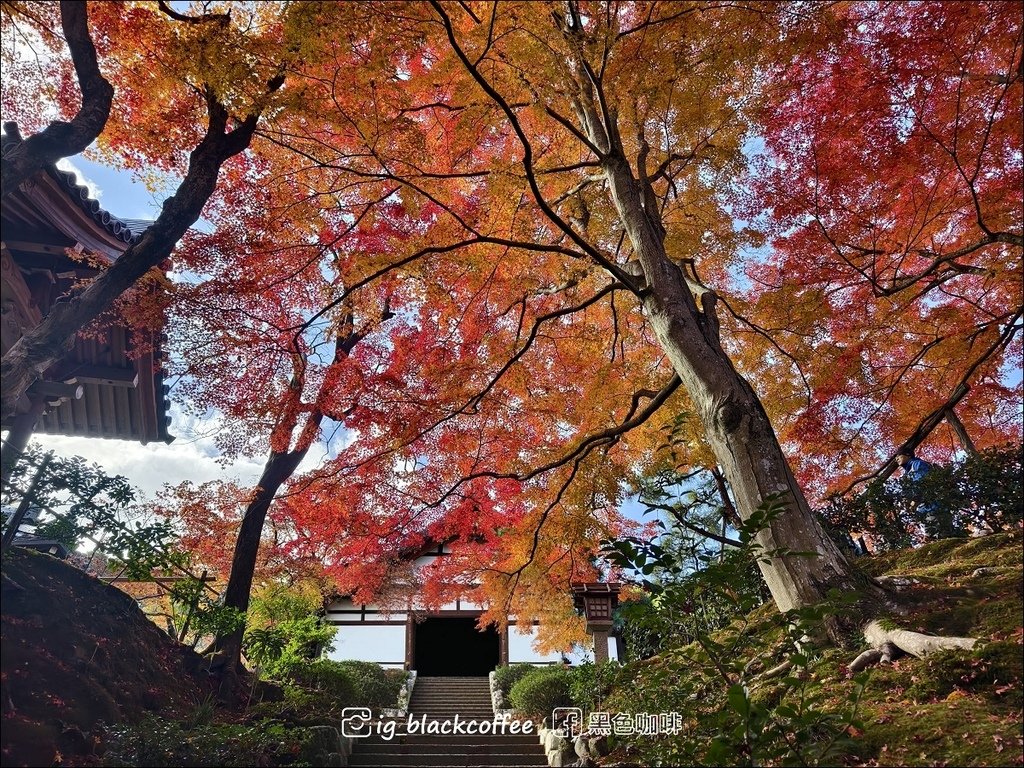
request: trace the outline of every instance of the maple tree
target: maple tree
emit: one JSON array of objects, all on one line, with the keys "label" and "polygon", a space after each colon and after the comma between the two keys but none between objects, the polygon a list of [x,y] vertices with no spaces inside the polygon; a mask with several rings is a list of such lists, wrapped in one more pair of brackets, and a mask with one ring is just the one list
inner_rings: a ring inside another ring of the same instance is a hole
[{"label": "maple tree", "polygon": [[[43,167],[65,157],[80,153],[100,134],[108,119],[113,98],[113,88],[99,70],[96,54],[88,29],[87,5],[83,3],[61,2],[58,9],[63,40],[67,43],[81,95],[81,107],[69,121],[56,120],[14,148],[0,160],[2,171],[2,186],[0,192],[4,198]],[[15,17],[29,13],[24,4],[5,4],[5,10]],[[56,8],[49,6],[35,9],[44,15]],[[53,43],[56,36],[51,33],[43,36],[46,43]]]},{"label": "maple tree", "polygon": [[[969,451],[1020,438],[1020,382],[1011,372],[1019,358],[1022,321],[1022,165],[1021,161],[1022,27],[1018,9],[1007,3],[884,3],[847,5],[807,22],[808,46],[770,70],[772,97],[764,102],[758,128],[765,141],[742,207],[773,239],[770,252],[746,270],[753,287],[736,308],[770,336],[745,333],[744,364],[775,372],[771,401],[784,438],[800,446],[801,480],[820,494],[845,488],[853,478],[890,474],[898,448],[916,448],[945,418],[956,439],[929,439],[926,452],[931,459],[948,460],[957,444]],[[799,370],[799,376],[778,376],[781,363]]]},{"label": "maple tree", "polygon": [[[97,37],[98,55],[118,93],[99,146],[124,166],[181,173],[188,145],[202,181],[184,216],[161,215],[141,266],[185,236],[174,258],[183,275],[170,289],[171,330],[180,379],[175,396],[223,415],[217,440],[225,456],[267,454],[264,476],[248,492],[224,485],[182,490],[193,530],[240,518],[227,601],[244,609],[257,568],[283,555],[318,558],[339,589],[362,601],[379,598],[407,566],[403,557],[426,541],[462,540],[462,554],[426,575],[424,594],[433,605],[480,582],[491,620],[550,618],[553,645],[579,635],[564,584],[597,577],[596,543],[628,527],[616,509],[645,476],[706,465],[744,520],[779,496],[787,510],[759,534],[765,550],[783,550],[760,565],[780,609],[818,602],[831,586],[869,590],[817,524],[803,492],[834,488],[829,466],[844,461],[846,479],[871,468],[886,450],[927,433],[922,407],[943,417],[970,386],[965,429],[983,446],[1012,433],[1003,417],[1014,395],[1000,379],[1019,326],[1019,216],[1010,191],[1019,180],[1012,105],[1019,103],[1019,34],[1001,6],[973,5],[970,12],[919,6],[633,3],[429,3],[268,4],[192,17],[160,4],[90,4],[91,23],[113,31]],[[774,238],[774,256],[744,271],[743,251],[761,236],[736,224],[738,211]],[[914,49],[915,34],[931,29],[931,40],[976,40],[971,51]],[[259,559],[260,535],[268,513],[290,532]],[[874,109],[931,77],[940,79],[896,110]],[[751,179],[744,176],[755,137],[766,142],[765,160]],[[782,358],[799,366],[812,392],[808,406]],[[772,427],[776,422],[790,456],[802,448],[798,483]],[[98,307],[116,294],[97,280],[85,291]],[[334,434],[325,457],[300,472],[315,445]],[[202,209],[215,231],[185,231]],[[204,106],[212,128],[204,138],[194,127]],[[205,555],[226,567],[227,546]],[[821,318],[829,319],[828,339],[815,336]],[[247,116],[228,134],[229,113]],[[753,194],[738,200],[738,178]],[[76,309],[60,333],[85,316]],[[890,152],[874,152],[880,134]]]},{"label": "maple tree", "polygon": [[[712,264],[733,243],[731,220],[710,187],[739,166],[745,126],[732,104],[751,90],[759,56],[756,40],[778,24],[777,13],[687,6],[569,6],[501,5],[454,7],[433,3],[393,12],[422,34],[421,55],[387,63],[392,73],[378,76],[357,110],[333,100],[320,116],[365,139],[361,155],[331,153],[330,138],[287,136],[287,144],[324,166],[398,182],[405,207],[431,208],[431,242],[451,251],[431,277],[451,293],[428,297],[447,305],[430,322],[447,321],[451,335],[431,346],[446,364],[458,363],[458,381],[432,368],[432,407],[460,392],[474,412],[456,407],[437,438],[418,429],[398,445],[429,457],[420,475],[437,478],[416,495],[434,499],[473,494],[473,484],[496,478],[521,483],[538,477],[522,466],[544,466],[547,483],[566,490],[596,444],[611,445],[657,410],[683,382],[715,459],[730,482],[741,517],[748,517],[771,496],[787,495],[787,511],[760,534],[765,548],[818,552],[819,557],[777,557],[763,567],[777,604],[784,609],[819,600],[830,586],[854,587],[859,580],[815,520],[786,462],[761,403],[721,346],[715,293],[698,280],[691,261],[706,251]],[[527,325],[509,316],[516,303],[487,307],[474,299],[484,291],[501,297],[523,295],[510,285],[534,280],[557,318],[587,308],[579,327],[518,357],[516,337]],[[510,445],[509,424],[525,427],[499,399],[498,386],[523,414],[542,421],[567,408],[566,428],[578,444],[551,434],[519,433]],[[392,440],[425,417],[420,413],[375,414],[392,425]],[[546,515],[568,499],[529,487]],[[518,522],[533,556],[540,538],[529,537],[543,518]],[[482,361],[498,384],[472,387]],[[610,453],[603,455],[606,487],[616,482]],[[685,40],[689,58],[679,49],[663,50],[664,40]],[[543,465],[552,445],[569,454]],[[735,67],[741,74],[723,82],[720,72]],[[517,395],[511,378],[528,372]],[[421,377],[409,374],[402,379],[411,390]],[[545,402],[541,383],[558,395]],[[605,491],[602,504],[619,497]]]},{"label": "maple tree", "polygon": [[[380,11],[419,35],[417,56],[376,58],[370,41],[357,106],[328,96],[316,113],[317,134],[289,129],[276,139],[315,167],[358,178],[397,183],[403,208],[429,218],[432,250],[403,249],[410,260],[446,253],[433,269],[430,326],[443,332],[443,342],[420,334],[416,355],[433,346],[447,370],[431,367],[430,407],[442,409],[444,443],[435,440],[441,421],[424,423],[423,397],[416,411],[375,412],[396,449],[429,457],[419,473],[436,479],[414,492],[402,478],[408,496],[433,500],[408,513],[401,493],[382,500],[397,519],[420,515],[456,493],[463,497],[481,478],[509,480],[542,515],[518,520],[520,565],[536,556],[546,515],[571,503],[563,494],[591,449],[601,444],[608,484],[628,477],[610,449],[667,401],[698,413],[709,445],[692,436],[690,460],[721,464],[745,518],[775,493],[792,494],[787,513],[761,535],[764,547],[820,552],[819,558],[779,557],[764,568],[780,608],[820,599],[829,584],[855,588],[857,579],[813,519],[756,394],[736,371],[730,355],[764,383],[777,415],[794,402],[772,390],[778,360],[738,333],[758,326],[738,313],[721,333],[712,282],[728,287],[737,245],[743,241],[716,186],[726,188],[742,170],[751,121],[771,138],[786,122],[766,123],[788,105],[777,89],[757,86],[758,74],[782,71],[816,48],[803,26],[856,29],[862,10],[757,6],[724,9],[695,6],[578,4],[538,6],[436,4]],[[958,343],[942,351],[958,365],[947,371],[940,407],[903,442],[919,442],[964,392],[957,380],[988,364],[987,389],[1003,414],[1013,397],[992,376],[1016,332],[1013,266],[1004,247],[1016,243],[1011,227],[984,235],[1006,290],[974,289],[991,301],[976,326],[956,328]],[[578,313],[582,321],[549,345],[500,347],[509,332],[521,335],[535,317],[534,331]],[[524,415],[550,419],[562,409],[571,414],[561,440],[521,434],[517,453],[506,438],[509,425],[531,429]],[[835,359],[826,359],[820,371],[840,418],[856,383],[836,376]],[[887,308],[864,303],[875,324],[836,310],[851,339],[882,329]],[[911,423],[920,415],[920,388],[906,387],[892,405],[899,418]],[[993,45],[1009,45],[1008,74],[991,76],[994,96],[1015,86],[1013,27]],[[918,279],[976,273],[949,266],[953,258],[935,256]],[[879,333],[889,352],[924,371],[931,363]],[[759,292],[776,313],[790,311],[785,285],[779,293]],[[990,196],[1002,207],[1015,177],[1012,168]],[[1013,435],[1004,420],[983,432],[986,443]],[[873,41],[883,57],[913,35]],[[485,356],[495,377],[472,387]],[[1007,109],[996,133],[1009,136],[1014,111]],[[903,215],[899,206],[883,207],[884,195],[875,203],[880,215]],[[503,397],[516,406],[512,419],[493,403]],[[843,350],[849,362],[866,348],[863,340]],[[575,390],[566,378],[587,377],[595,386]],[[362,439],[360,456],[375,457],[372,441]],[[554,494],[528,487],[543,476]],[[656,380],[668,363],[680,378]],[[535,296],[522,294],[526,280],[538,280]],[[505,305],[485,307],[492,294],[509,298]],[[896,322],[912,332],[912,309]],[[334,536],[352,535],[350,526],[331,527]],[[830,40],[826,50],[844,51],[843,41]],[[800,285],[800,271],[793,269],[787,286]],[[474,457],[452,468],[452,454]],[[577,516],[593,513],[594,504],[576,507]],[[976,300],[958,293],[949,306]],[[601,504],[615,504],[617,493],[604,493]],[[521,296],[518,323],[508,315]],[[353,154],[353,137],[363,140],[363,151]],[[453,530],[455,517],[434,516]],[[690,402],[674,391],[682,380]],[[341,515],[350,524],[354,500]],[[607,354],[609,339],[624,352]],[[530,310],[543,295],[544,313]],[[557,407],[541,401],[558,393]],[[957,354],[973,344],[975,357]],[[341,460],[325,476],[347,467]]]}]

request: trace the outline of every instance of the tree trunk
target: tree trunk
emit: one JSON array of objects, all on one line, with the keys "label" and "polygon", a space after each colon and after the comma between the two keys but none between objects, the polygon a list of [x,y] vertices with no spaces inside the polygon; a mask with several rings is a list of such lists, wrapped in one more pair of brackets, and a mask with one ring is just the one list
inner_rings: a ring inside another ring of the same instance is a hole
[{"label": "tree trunk", "polygon": [[976,448],[965,426],[955,413],[954,407],[950,407],[945,412],[945,419],[957,437],[963,448],[968,454],[973,455],[977,454]]},{"label": "tree trunk", "polygon": [[714,454],[734,494],[740,518],[747,521],[764,502],[777,495],[786,509],[758,534],[758,542],[766,553],[786,550],[757,561],[778,609],[785,611],[822,601],[831,588],[856,589],[867,585],[819,525],[793,475],[762,404],[750,384],[736,370],[720,344],[714,292],[703,289],[700,309],[682,270],[668,258],[664,244],[665,231],[652,190],[641,172],[642,183],[634,177],[615,125],[613,109],[599,109],[583,63],[577,72],[580,97],[576,104],[582,128],[602,154],[601,165],[614,204],[641,267],[647,288],[642,303],[658,340],[694,402]]},{"label": "tree trunk", "polygon": [[[309,415],[298,439],[295,450],[271,453],[266,463],[253,499],[246,508],[238,533],[228,582],[224,594],[224,604],[245,613],[248,609],[263,527],[271,504],[282,485],[289,480],[306,455],[318,431],[324,417],[323,411],[317,406]],[[231,634],[218,637],[212,648],[219,661],[220,668],[225,671],[236,671],[240,665],[244,626]],[[332,365],[344,360],[364,336],[367,330],[355,329],[352,311],[343,314],[336,340]],[[300,397],[302,390],[301,379],[297,371],[293,383]],[[389,319],[394,315],[386,304],[381,317],[382,322]],[[287,428],[289,441],[296,425],[293,421]]]},{"label": "tree trunk", "polygon": [[760,401],[749,383],[736,371],[716,340],[704,335],[713,322],[695,312],[695,305],[678,268],[649,242],[637,249],[651,292],[643,303],[658,339],[695,404],[714,454],[732,488],[740,517],[746,521],[770,497],[781,495],[786,510],[758,534],[758,543],[768,552],[784,549],[801,554],[775,556],[758,564],[776,604],[782,612],[823,600],[830,588],[854,589],[863,582],[816,520],[795,480]]},{"label": "tree trunk", "polygon": [[[245,613],[248,609],[263,527],[271,504],[280,488],[292,475],[307,453],[306,449],[287,452],[271,452],[260,478],[254,495],[245,510],[237,536],[229,578],[224,594],[224,605]],[[244,625],[231,634],[218,637],[213,647],[216,654],[222,658],[221,664],[226,669],[235,669],[239,665],[244,631]]]}]

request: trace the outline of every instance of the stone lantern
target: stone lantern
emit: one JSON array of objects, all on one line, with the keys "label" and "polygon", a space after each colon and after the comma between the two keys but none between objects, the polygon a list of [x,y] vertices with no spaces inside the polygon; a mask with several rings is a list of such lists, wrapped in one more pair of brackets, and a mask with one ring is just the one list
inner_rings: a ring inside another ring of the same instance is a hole
[{"label": "stone lantern", "polygon": [[618,604],[618,595],[622,586],[618,583],[574,583],[570,585],[576,609],[582,612],[586,620],[586,631],[594,637],[595,663],[599,664],[608,660],[608,641],[613,622],[613,612]]}]

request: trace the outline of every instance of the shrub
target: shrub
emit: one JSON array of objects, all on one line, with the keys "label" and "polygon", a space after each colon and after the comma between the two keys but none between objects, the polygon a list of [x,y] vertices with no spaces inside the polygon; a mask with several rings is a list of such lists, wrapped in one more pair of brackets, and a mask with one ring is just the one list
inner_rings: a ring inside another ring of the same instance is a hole
[{"label": "shrub", "polygon": [[286,686],[286,696],[296,700],[288,703],[304,706],[315,702],[318,709],[332,711],[339,711],[346,706],[357,706],[366,704],[362,692],[350,672],[338,662],[327,660],[308,661],[295,659],[279,667],[282,679],[293,684],[298,690],[290,691]]},{"label": "shrub", "polygon": [[929,539],[965,536],[969,532],[1011,530],[1020,526],[1024,501],[1021,479],[1022,446],[989,449],[950,466],[935,465],[919,482],[913,483],[905,478],[871,482],[859,495],[848,497],[833,497],[819,513],[827,528],[837,537],[849,529],[871,533],[875,551],[904,548],[913,542],[907,526],[921,520],[918,509],[931,508],[930,519],[924,519]]},{"label": "shrub", "polygon": [[103,763],[112,766],[231,766],[288,765],[295,762],[309,734],[308,729],[292,728],[264,721],[249,725],[231,724],[206,725],[188,728],[177,722],[167,721],[150,715],[138,724],[113,726],[108,732],[107,746]]},{"label": "shrub", "polygon": [[569,691],[574,705],[587,712],[601,709],[605,700],[621,676],[623,667],[617,661],[610,661],[600,664],[586,663],[568,670],[569,674]]},{"label": "shrub", "polygon": [[259,664],[265,674],[272,678],[280,679],[286,670],[297,664],[306,663],[317,659],[323,649],[329,646],[336,630],[317,616],[306,616],[301,618],[284,620],[271,627],[249,629],[245,635],[244,648],[247,657]]},{"label": "shrub", "polygon": [[554,708],[574,706],[570,692],[571,671],[561,668],[544,668],[538,667],[528,673],[512,686],[510,693],[510,700],[514,708],[522,715],[537,720],[550,716]]},{"label": "shrub", "polygon": [[405,676],[389,675],[387,671],[378,664],[371,662],[347,660],[338,662],[330,662],[345,672],[354,684],[359,705],[376,708],[396,706],[397,698]]},{"label": "shrub", "polygon": [[517,663],[510,665],[500,666],[495,669],[495,683],[507,701],[512,687],[520,680],[536,668],[533,665],[525,663]]}]

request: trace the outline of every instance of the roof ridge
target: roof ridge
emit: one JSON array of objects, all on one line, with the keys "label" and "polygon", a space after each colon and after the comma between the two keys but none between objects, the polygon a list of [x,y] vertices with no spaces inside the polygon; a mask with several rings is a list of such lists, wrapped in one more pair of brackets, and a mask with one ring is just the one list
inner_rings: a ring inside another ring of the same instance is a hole
[{"label": "roof ridge", "polygon": [[[123,219],[105,210],[97,199],[93,198],[85,185],[79,184],[76,176],[73,172],[60,170],[55,164],[47,164],[44,169],[63,189],[76,204],[99,225],[112,236],[129,246],[138,241],[145,230],[152,222],[139,219]],[[16,122],[3,122],[3,133],[0,137],[0,150],[5,155],[24,141]]]}]

